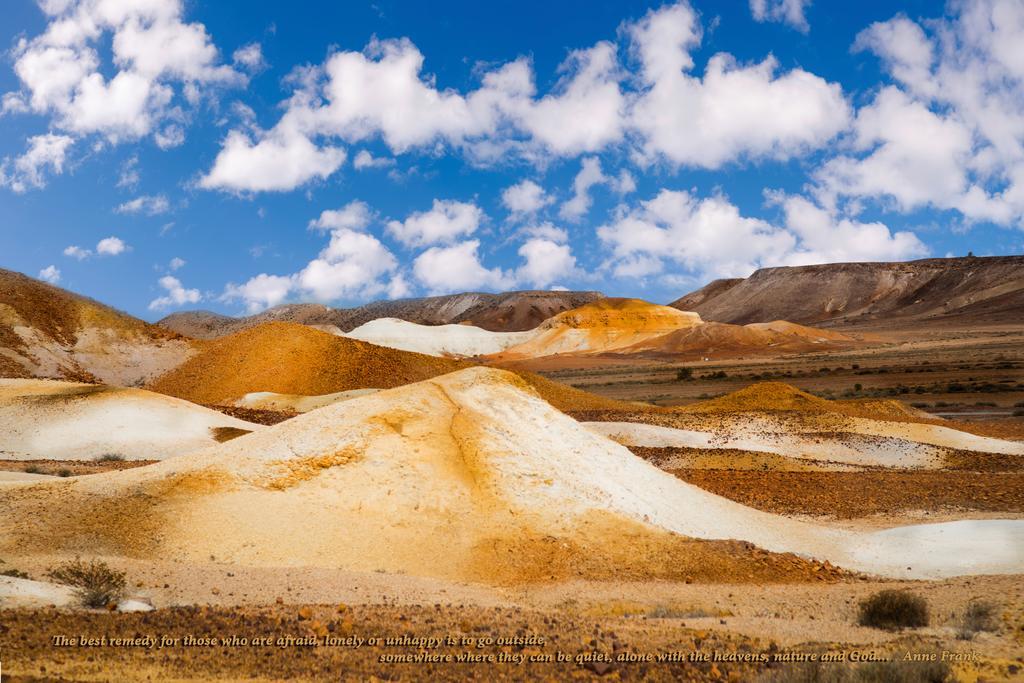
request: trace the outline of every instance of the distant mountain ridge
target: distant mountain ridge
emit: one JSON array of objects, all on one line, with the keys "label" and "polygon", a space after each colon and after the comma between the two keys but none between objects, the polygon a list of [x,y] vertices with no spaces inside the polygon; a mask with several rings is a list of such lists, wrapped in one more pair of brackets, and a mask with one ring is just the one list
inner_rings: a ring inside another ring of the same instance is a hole
[{"label": "distant mountain ridge", "polygon": [[970,257],[928,259],[906,262],[844,263],[760,269],[745,279],[717,280],[672,302],[671,307],[699,313],[704,320],[741,324],[782,320],[825,327],[897,321],[922,325],[943,324],[994,324],[1019,322],[1024,315],[1024,256]]},{"label": "distant mountain ridge", "polygon": [[517,291],[497,294],[474,292],[432,297],[374,302],[354,308],[333,308],[320,304],[284,304],[251,316],[236,318],[207,311],[188,311],[172,314],[158,321],[157,325],[186,336],[202,339],[211,339],[243,330],[265,322],[294,322],[309,325],[333,325],[346,332],[378,318],[395,318],[419,324],[432,325],[467,323],[490,331],[508,332],[529,330],[555,314],[601,299],[605,295],[595,291]]}]

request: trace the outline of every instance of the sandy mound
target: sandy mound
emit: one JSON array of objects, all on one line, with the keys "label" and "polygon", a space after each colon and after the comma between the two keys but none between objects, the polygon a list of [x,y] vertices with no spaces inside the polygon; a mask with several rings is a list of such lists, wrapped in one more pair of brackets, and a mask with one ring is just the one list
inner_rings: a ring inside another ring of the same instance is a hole
[{"label": "sandy mound", "polygon": [[0,488],[0,553],[72,552],[86,544],[98,552],[187,561],[220,561],[262,566],[329,566],[485,581],[507,580],[511,561],[519,577],[541,578],[552,561],[606,561],[606,571],[630,570],[634,576],[662,571],[682,537],[747,540],[769,551],[798,552],[844,566],[899,576],[931,576],[1009,571],[1024,561],[1023,524],[976,523],[967,534],[946,525],[886,532],[888,536],[839,531],[753,510],[680,481],[553,409],[510,372],[473,368],[427,381],[330,406],[204,451],[140,468],[57,482]]},{"label": "sandy mound", "polygon": [[844,348],[859,344],[857,340],[837,332],[825,331],[781,321],[743,326],[703,322],[698,314],[633,299],[604,299],[552,317],[540,325],[528,339],[488,357],[492,362],[515,364],[537,358],[604,354],[635,355],[654,358],[667,357],[677,359],[805,352]]},{"label": "sandy mound", "polygon": [[15,272],[0,270],[0,376],[22,378],[43,377],[128,385],[147,380],[180,363],[192,353],[192,343],[162,328],[149,324],[91,300]]},{"label": "sandy mound", "polygon": [[539,357],[558,354],[601,353],[616,351],[682,329],[686,329],[702,324],[698,314],[683,312],[669,307],[656,305],[636,299],[606,298],[556,315],[539,325],[530,339],[508,349],[493,358],[501,361]]},{"label": "sandy mound", "polygon": [[129,460],[160,459],[205,448],[238,434],[263,428],[184,401],[142,390],[52,381],[0,379],[0,457],[7,459],[52,459],[85,460],[113,454]]},{"label": "sandy mound", "polygon": [[267,323],[226,337],[203,343],[198,354],[180,366],[160,377],[149,386],[152,390],[199,403],[231,403],[254,391],[305,396],[320,395],[365,388],[390,388],[436,376],[467,366],[457,361],[384,348],[363,342],[336,336],[294,323]]},{"label": "sandy mound", "polygon": [[442,357],[472,357],[498,353],[510,347],[527,341],[535,333],[531,332],[493,332],[469,325],[440,325],[434,326],[422,325],[393,318],[381,318],[361,325],[344,336],[391,348]]},{"label": "sandy mound", "polygon": [[703,413],[726,413],[760,411],[792,411],[820,413],[837,411],[836,406],[831,402],[814,396],[782,382],[761,382],[744,388],[721,397],[704,401],[677,409],[684,412]]},{"label": "sandy mound", "polygon": [[[184,364],[159,378],[149,386],[152,390],[198,403],[244,405],[246,395],[257,394],[252,400],[258,402],[269,394],[282,395],[281,403],[293,406],[271,410],[297,410],[294,405],[326,405],[354,390],[397,387],[470,366],[469,362],[391,349],[318,331],[306,326],[290,323],[268,323],[230,336],[203,343],[201,352]],[[524,371],[520,376],[560,410],[636,410],[637,406],[590,394]]]}]

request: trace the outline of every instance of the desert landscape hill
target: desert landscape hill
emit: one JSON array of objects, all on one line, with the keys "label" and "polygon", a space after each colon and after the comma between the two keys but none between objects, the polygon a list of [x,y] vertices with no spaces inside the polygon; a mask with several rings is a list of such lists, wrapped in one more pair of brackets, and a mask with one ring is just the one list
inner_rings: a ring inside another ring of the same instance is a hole
[{"label": "desert landscape hill", "polygon": [[46,380],[0,379],[0,459],[26,460],[33,459],[62,460],[156,460],[193,452],[263,427],[240,420],[186,401],[139,389]]},{"label": "desert landscape hill", "polygon": [[137,384],[181,362],[193,352],[191,342],[180,335],[140,320],[93,300],[15,272],[0,269],[0,376],[25,378],[36,377],[105,382],[124,385]]},{"label": "desert landscape hill", "polygon": [[780,320],[743,326],[705,321],[696,313],[634,299],[607,298],[558,314],[543,322],[522,341],[486,358],[487,362],[524,368],[534,367],[530,360],[543,359],[538,368],[553,369],[552,359],[586,356],[614,355],[618,361],[631,357],[638,359],[693,360],[709,357],[726,358],[742,355],[779,354],[842,349],[860,345],[863,341],[835,331],[820,330]]},{"label": "desert landscape hill", "polygon": [[360,340],[386,347],[444,357],[473,357],[494,354],[530,339],[534,331],[506,332],[495,332],[467,324],[424,325],[393,318],[380,318],[363,324],[347,333],[340,333],[349,338]]},{"label": "desert landscape hill", "polygon": [[821,326],[868,324],[892,321],[911,326],[958,325],[983,325],[1017,323],[1024,308],[1024,256],[975,257],[971,256],[888,263],[843,263],[790,267],[763,268],[744,279],[718,280],[669,304],[677,309],[698,312],[705,320],[739,324],[766,322],[780,319],[802,324]]},{"label": "desert landscape hill", "polygon": [[473,292],[431,297],[374,302],[354,308],[333,308],[319,304],[284,304],[250,316],[235,318],[207,311],[188,311],[171,314],[156,324],[186,336],[199,339],[210,339],[229,334],[266,322],[276,321],[336,327],[345,333],[378,318],[394,318],[423,325],[470,324],[489,331],[510,332],[529,330],[556,313],[580,306],[603,297],[600,292],[546,291],[515,291],[502,293]]},{"label": "desert landscape hill", "polygon": [[270,322],[202,343],[198,352],[184,363],[154,380],[147,387],[153,391],[198,403],[213,404],[230,403],[252,392],[267,391],[285,394],[317,395],[357,389],[390,388],[436,376],[469,366],[463,362],[390,349],[334,335],[298,323]]},{"label": "desert landscape hill", "polygon": [[551,574],[553,564],[569,565],[582,577],[682,578],[699,557],[735,576],[771,570],[773,556],[728,554],[720,544],[694,544],[692,540],[748,542],[769,553],[797,553],[849,569],[893,576],[921,578],[1004,572],[1024,562],[1023,523],[975,522],[967,529],[941,524],[860,533],[791,519],[743,506],[680,481],[552,408],[520,378],[509,372],[477,367],[329,406],[199,452],[139,468],[58,481],[7,483],[0,491],[0,553],[73,553],[87,541],[94,550],[127,557],[198,562],[213,557],[235,565],[333,567],[495,583],[532,581]]},{"label": "desert landscape hill", "polygon": [[[259,325],[225,337],[197,343],[197,352],[182,364],[159,376],[147,386],[149,390],[200,404],[247,406],[246,397],[255,394],[273,394],[279,405],[319,405],[348,399],[353,390],[388,389],[473,366],[469,361],[446,358],[388,348],[341,336],[296,323],[272,322]],[[554,405],[563,410],[637,410],[637,405],[597,396],[528,372],[519,372],[520,376]]]}]

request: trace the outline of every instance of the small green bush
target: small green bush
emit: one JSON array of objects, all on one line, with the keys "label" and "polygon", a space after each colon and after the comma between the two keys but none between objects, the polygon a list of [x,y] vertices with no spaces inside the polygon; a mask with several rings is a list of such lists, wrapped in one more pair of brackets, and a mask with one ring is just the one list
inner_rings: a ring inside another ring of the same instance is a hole
[{"label": "small green bush", "polygon": [[77,559],[53,567],[47,572],[47,576],[54,581],[74,587],[82,605],[91,608],[102,608],[123,598],[126,585],[125,573],[110,568],[105,562],[94,560],[87,563]]},{"label": "small green bush", "polygon": [[683,367],[677,369],[676,377],[677,381],[687,381],[693,378],[693,370],[688,367]]},{"label": "small green bush", "polygon": [[106,453],[99,456],[94,460],[97,462],[119,462],[125,460],[125,456],[117,453]]},{"label": "small green bush", "polygon": [[860,602],[859,625],[886,630],[898,630],[904,628],[917,628],[927,626],[929,622],[928,602],[923,598],[907,591],[897,590],[883,590]]}]

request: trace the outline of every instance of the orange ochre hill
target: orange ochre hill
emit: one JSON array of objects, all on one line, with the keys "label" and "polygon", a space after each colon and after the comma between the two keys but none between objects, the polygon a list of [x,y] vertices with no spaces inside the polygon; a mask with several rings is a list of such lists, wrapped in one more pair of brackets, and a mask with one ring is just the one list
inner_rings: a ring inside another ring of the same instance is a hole
[{"label": "orange ochre hill", "polygon": [[[258,325],[225,337],[199,343],[199,351],[181,365],[161,376],[148,386],[150,390],[202,404],[228,404],[249,393],[262,392],[312,396],[365,388],[394,388],[470,367],[473,363],[387,348],[331,334],[297,323],[275,322]],[[553,405],[562,410],[636,410],[637,406],[590,394],[530,373],[517,373]]]},{"label": "orange ochre hill", "polygon": [[419,381],[467,367],[469,363],[386,348],[329,334],[298,323],[274,322],[259,325],[228,336],[202,343],[198,353],[181,365],[158,378],[147,388],[198,403],[217,404],[233,401],[251,392],[264,391],[303,395],[318,395],[363,388],[391,388]]}]

